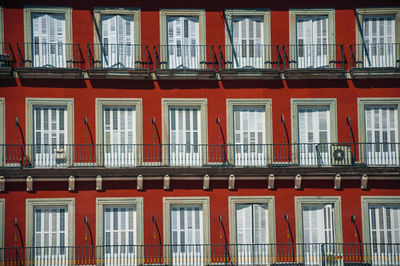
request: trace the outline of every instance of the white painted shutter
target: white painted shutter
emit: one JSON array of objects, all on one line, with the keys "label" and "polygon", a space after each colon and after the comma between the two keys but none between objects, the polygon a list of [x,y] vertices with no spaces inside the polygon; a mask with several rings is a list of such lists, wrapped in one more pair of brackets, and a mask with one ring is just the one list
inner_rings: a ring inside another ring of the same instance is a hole
[{"label": "white painted shutter", "polygon": [[303,207],[303,243],[334,243],[334,212],[332,204],[326,204],[324,205],[307,205]]},{"label": "white painted shutter", "polygon": [[264,108],[258,107],[234,107],[234,124],[235,140],[235,144],[265,144],[265,112]]},{"label": "white painted shutter", "polygon": [[102,16],[101,15],[102,35],[103,50],[103,67],[114,67],[117,62],[118,62],[117,57],[118,59],[117,48],[117,15],[106,15]]},{"label": "white painted shutter", "polygon": [[167,17],[167,31],[168,55],[169,68],[176,68],[180,67],[191,68],[198,68],[199,61],[198,60],[199,53],[199,49],[197,45],[199,45],[199,21],[198,17]]},{"label": "white painted shutter", "polygon": [[[172,239],[171,243],[174,245],[185,245],[202,244],[202,208],[199,206],[172,206],[171,209],[171,233]],[[174,248],[174,252],[184,251],[185,247],[181,246],[181,247]]]},{"label": "white painted shutter", "polygon": [[[371,239],[371,243],[383,243],[400,244],[400,206],[381,206],[371,206],[369,209],[369,219]],[[376,251],[377,246],[374,250]]]},{"label": "white painted shutter", "polygon": [[[64,247],[68,246],[68,211],[66,207],[47,207],[43,208],[34,208],[33,226],[34,230],[33,237],[33,246],[37,248],[34,253],[35,255],[35,264],[44,264],[49,261],[57,262],[60,265],[66,265],[67,249]],[[57,248],[41,248],[39,247],[59,247]]]},{"label": "white painted shutter", "polygon": [[61,145],[66,144],[67,140],[67,112],[66,107],[34,107],[33,111],[34,121],[34,144],[44,144]]},{"label": "white painted shutter", "polygon": [[367,106],[365,109],[365,130],[366,134],[365,137],[367,145],[367,164],[394,164],[398,163],[398,146],[393,143],[398,143],[398,119],[397,117],[398,111],[396,106]]},{"label": "white painted shutter", "polygon": [[299,68],[314,67],[320,67],[327,66],[328,62],[327,60],[328,52],[327,46],[328,34],[328,16],[310,16],[306,17],[297,17],[297,48],[298,66]]},{"label": "white painted shutter", "polygon": [[[105,207],[104,210],[104,245],[136,245],[137,236],[136,223],[136,206],[128,206],[124,207]],[[115,247],[113,251],[117,251],[120,247]],[[110,249],[106,249],[106,253],[110,253]]]},{"label": "white painted shutter", "polygon": [[363,30],[364,44],[366,45],[366,49],[363,49],[364,65],[367,67],[391,67],[395,66],[395,58],[394,39],[395,21],[393,16],[365,16],[363,19]]},{"label": "white painted shutter", "polygon": [[236,227],[237,233],[236,231],[237,239],[237,244],[252,244],[253,240],[252,214],[252,205],[250,204],[241,204],[236,206]]},{"label": "white painted shutter", "polygon": [[195,165],[200,164],[201,159],[200,156],[200,146],[196,145],[201,143],[200,133],[201,131],[200,108],[196,107],[171,107],[169,110],[169,133],[170,153],[170,158],[171,164],[178,165]]},{"label": "white painted shutter", "polygon": [[66,51],[65,16],[62,14],[54,14],[32,13],[32,33],[33,65],[36,67],[66,67]]}]

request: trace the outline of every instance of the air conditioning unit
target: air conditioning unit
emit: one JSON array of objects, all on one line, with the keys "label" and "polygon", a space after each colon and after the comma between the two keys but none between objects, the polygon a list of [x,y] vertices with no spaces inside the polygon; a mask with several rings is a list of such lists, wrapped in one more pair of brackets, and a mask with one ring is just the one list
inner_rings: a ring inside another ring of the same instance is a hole
[{"label": "air conditioning unit", "polygon": [[351,146],[349,145],[344,145],[335,144],[331,145],[331,165],[334,166],[343,166],[352,165],[353,163]]}]

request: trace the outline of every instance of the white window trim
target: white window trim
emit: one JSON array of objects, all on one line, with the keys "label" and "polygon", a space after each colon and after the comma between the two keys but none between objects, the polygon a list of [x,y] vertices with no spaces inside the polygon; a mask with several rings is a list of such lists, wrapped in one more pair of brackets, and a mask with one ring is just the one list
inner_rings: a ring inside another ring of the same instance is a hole
[{"label": "white window trim", "polygon": [[[74,100],[70,98],[26,98],[25,115],[26,144],[30,145],[34,144],[33,133],[33,123],[34,119],[33,114],[33,108],[37,106],[61,106],[66,107],[67,111],[67,140],[66,144],[74,144]],[[72,151],[68,152],[67,165],[72,165],[74,161],[74,153]],[[27,155],[31,158],[33,158],[33,149],[28,149]]]},{"label": "white window trim", "polygon": [[268,207],[268,230],[269,244],[276,243],[275,220],[275,196],[228,196],[229,212],[229,234],[230,244],[237,244],[236,233],[236,205],[243,204],[266,204]]},{"label": "white window trim", "polygon": [[[5,213],[5,199],[0,199],[0,248],[4,248],[4,237]],[[2,258],[1,256],[0,259]],[[3,255],[4,257],[4,254]]]},{"label": "white window trim", "polygon": [[[394,98],[390,97],[392,98],[359,98],[357,99],[358,109],[358,128],[359,142],[361,143],[365,143],[365,107],[368,106],[396,106],[397,108],[397,116],[398,120],[397,122],[399,126],[400,124],[400,98]],[[400,129],[397,130],[398,134],[398,139],[400,139]]]},{"label": "white window trim", "polygon": [[[57,14],[63,14],[65,17],[65,40],[67,44],[72,44],[72,8],[68,7],[52,7],[36,6],[26,5],[24,8],[24,40],[25,44],[24,46],[26,67],[32,67],[32,56],[31,47],[27,44],[33,42],[32,37],[32,13]],[[66,53],[67,57],[66,60],[71,62],[73,55],[73,48],[68,46],[69,51]]]},{"label": "white window trim", "polygon": [[[136,144],[139,145],[143,143],[142,127],[143,123],[142,108],[142,98],[96,98],[96,144],[103,144],[104,135],[103,122],[103,108],[107,106],[124,107],[135,107],[136,119],[135,130],[136,128]],[[103,154],[102,149],[97,149],[97,160],[98,164],[102,164],[103,160]],[[138,165],[142,162],[142,149],[136,149],[137,153],[136,156]]]},{"label": "white window trim", "polygon": [[26,247],[33,247],[33,236],[34,230],[33,226],[34,222],[34,207],[54,207],[67,206],[68,212],[68,231],[67,246],[74,246],[75,240],[75,198],[39,198],[37,199],[26,199]]},{"label": "white window trim", "polygon": [[[101,15],[120,15],[133,16],[134,37],[133,35],[134,41],[133,45],[141,45],[141,24],[140,9],[138,8],[119,7],[114,8],[104,7],[94,7],[93,13],[94,15],[93,25],[94,39],[94,44],[99,46],[101,35]],[[96,61],[101,60],[101,53],[96,53],[97,49],[93,47],[94,56]],[[141,53],[135,53],[135,61],[141,59]],[[140,51],[135,48],[134,47],[135,51]]]},{"label": "white window trim", "polygon": [[289,37],[291,45],[297,45],[297,35],[296,31],[297,27],[297,16],[328,16],[328,43],[326,44],[332,45],[336,43],[335,34],[335,10],[327,8],[322,8],[320,9],[289,9]]},{"label": "white window trim", "polygon": [[[4,145],[5,143],[5,118],[6,120],[5,113],[5,98],[0,98],[0,145]],[[2,148],[0,152],[0,167],[4,166],[6,164],[5,159],[5,148]]]},{"label": "white window trim", "polygon": [[[200,133],[201,139],[201,145],[208,144],[208,131],[207,127],[208,123],[207,118],[207,98],[162,98],[162,136],[163,144],[169,144],[169,107],[173,106],[174,107],[199,107],[200,109],[201,129]],[[163,161],[165,165],[168,161],[168,155],[169,157],[168,149],[168,145],[164,145],[163,154]],[[202,164],[206,163],[205,159],[209,156],[203,156],[206,154],[202,154]],[[203,149],[200,150],[203,152]]]},{"label": "white window trim", "polygon": [[160,12],[160,45],[167,45],[167,17],[170,16],[187,16],[198,17],[199,19],[199,45],[206,45],[206,31],[205,10],[203,9],[161,9]]},{"label": "white window trim", "polygon": [[399,205],[400,207],[400,196],[361,196],[362,218],[362,222],[363,242],[366,243],[371,243],[370,233],[369,214],[369,206],[372,205],[378,204],[385,205]]},{"label": "white window trim", "polygon": [[104,217],[103,218],[104,211],[105,206],[116,206],[120,207],[136,205],[136,245],[143,245],[143,197],[125,197],[127,198],[120,197],[117,198],[97,198],[96,201],[96,245],[101,246],[103,245],[103,223]]},{"label": "white window trim", "polygon": [[322,204],[333,204],[334,208],[334,243],[343,243],[342,224],[341,201],[341,196],[296,196],[294,200],[295,200],[295,206],[296,228],[296,243],[303,243],[303,220],[302,209],[303,205]]},{"label": "white window trim", "polygon": [[[356,44],[362,44],[362,40],[360,26],[362,27],[363,23],[363,16],[380,15],[392,15],[395,17],[394,21],[395,29],[394,31],[395,35],[394,39],[394,43],[399,43],[400,41],[400,8],[395,8],[391,7],[385,8],[357,8],[356,11],[357,16],[355,19],[356,40]],[[358,24],[360,23],[361,25]]]},{"label": "white window trim", "polygon": [[202,205],[203,233],[203,244],[210,244],[210,206],[209,197],[163,197],[163,224],[164,226],[163,231],[164,245],[168,245],[171,244],[171,237],[170,233],[171,229],[171,205],[185,205],[189,206]]},{"label": "white window trim", "polygon": [[329,131],[330,136],[329,143],[336,143],[337,141],[337,98],[321,98],[299,99],[291,98],[291,117],[292,115],[291,127],[292,143],[298,143],[299,139],[298,132],[298,111],[299,107],[329,107],[330,118],[330,133]]},{"label": "white window trim", "polygon": [[270,17],[270,10],[268,9],[226,9],[225,12],[226,21],[225,24],[225,44],[228,45],[232,45],[232,41],[230,37],[232,34],[232,19],[235,17],[241,16],[246,17],[263,17],[263,34],[264,36],[263,41],[263,45],[270,45],[270,30],[271,26]]}]

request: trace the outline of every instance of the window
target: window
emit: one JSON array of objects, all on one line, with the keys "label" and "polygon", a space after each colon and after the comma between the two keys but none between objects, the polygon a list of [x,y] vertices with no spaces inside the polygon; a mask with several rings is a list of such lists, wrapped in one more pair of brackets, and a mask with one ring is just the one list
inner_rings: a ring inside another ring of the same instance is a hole
[{"label": "window", "polygon": [[274,207],[274,197],[229,197],[229,207],[230,217],[234,218],[230,220],[230,238],[232,243],[236,244],[234,254],[240,265],[267,264],[272,252],[271,246],[269,244],[275,243],[275,230],[274,226],[275,222]]},{"label": "window", "polygon": [[227,61],[233,60],[233,68],[265,68],[265,59],[269,60],[271,52],[269,46],[270,42],[270,11],[260,9],[252,10],[230,9],[225,11],[227,22],[225,34],[226,38],[226,52]]},{"label": "window", "polygon": [[96,99],[96,117],[97,143],[103,143],[102,153],[98,155],[105,166],[112,167],[132,167],[140,163],[142,136],[141,130],[142,126],[142,103],[141,99],[111,99]]},{"label": "window", "polygon": [[55,199],[26,199],[27,213],[27,221],[26,225],[27,239],[27,246],[33,247],[33,251],[28,253],[28,256],[31,256],[35,264],[42,264],[48,261],[57,261],[57,265],[68,265],[70,257],[72,256],[71,251],[67,246],[74,246],[74,224],[75,220],[74,213],[74,199],[66,199],[59,198]]},{"label": "window", "polygon": [[399,165],[399,145],[398,147],[399,131],[398,119],[399,115],[399,105],[400,103],[398,99],[387,99],[372,98],[368,99],[358,99],[359,111],[360,142],[366,142],[360,146],[361,159],[365,156],[366,163],[370,165]]},{"label": "window", "polygon": [[136,61],[141,59],[140,34],[140,9],[118,8],[114,9],[106,8],[97,8],[94,10],[95,24],[95,43],[93,48],[97,60],[101,60],[101,67],[106,68],[136,68]]},{"label": "window", "polygon": [[295,197],[296,227],[296,237],[297,243],[304,243],[305,245],[303,252],[304,260],[307,264],[321,264],[322,250],[321,244],[323,244],[324,255],[332,255],[337,254],[338,247],[333,244],[338,243],[342,243],[341,218],[341,204],[340,197]]},{"label": "window", "polygon": [[25,61],[33,65],[28,65],[26,66],[41,67],[59,67],[64,68],[69,66],[68,62],[71,62],[73,48],[71,43],[72,39],[71,28],[71,8],[50,8],[26,7],[24,11],[25,29]]},{"label": "window", "polygon": [[302,165],[311,165],[326,166],[331,164],[330,151],[331,147],[330,143],[334,143],[337,141],[336,130],[336,99],[292,99],[292,135],[295,153],[298,153],[299,163]]},{"label": "window", "polygon": [[27,98],[26,101],[26,119],[27,137],[27,144],[33,144],[32,148],[28,147],[27,152],[34,167],[64,167],[72,163],[72,150],[69,144],[73,144],[73,99],[43,99]]},{"label": "window", "polygon": [[330,59],[335,57],[335,50],[330,47],[335,44],[335,23],[334,19],[335,13],[333,9],[293,9],[289,11],[290,15],[290,42],[291,46],[289,51],[291,58],[297,60],[297,68],[312,68],[329,67]]},{"label": "window", "polygon": [[196,69],[200,68],[201,60],[206,58],[207,54],[205,44],[205,14],[204,10],[160,10],[160,21],[161,45],[160,49],[161,57],[166,59],[169,69],[182,68]]},{"label": "window", "polygon": [[233,149],[228,151],[231,160],[234,159],[235,165],[246,166],[265,166],[267,163],[268,156],[272,156],[271,151],[268,155],[268,144],[272,143],[272,139],[271,130],[272,126],[271,121],[271,106],[272,104],[270,99],[227,99],[227,108],[228,144],[234,144]]},{"label": "window", "polygon": [[143,198],[98,198],[96,201],[97,239],[97,246],[103,246],[101,255],[107,264],[112,264],[118,260],[120,264],[135,265],[141,256],[138,246],[143,244]]},{"label": "window", "polygon": [[209,197],[190,197],[186,198],[173,197],[169,198],[164,198],[164,243],[168,245],[172,244],[170,253],[172,264],[190,264],[197,263],[201,264],[205,263],[206,253],[209,252],[205,245],[209,244]]},{"label": "window", "polygon": [[168,154],[169,165],[178,166],[198,166],[207,162],[205,157],[206,153],[205,145],[207,141],[206,117],[207,113],[206,107],[207,103],[206,99],[162,99],[163,113],[163,139],[168,140],[169,150],[163,154]]},{"label": "window", "polygon": [[400,244],[400,198],[392,196],[388,197],[364,196],[360,199],[362,200],[363,222],[363,233],[365,242],[371,243],[372,261],[377,264],[380,262],[384,261],[386,265],[395,265],[399,263],[395,260],[400,250],[399,246],[395,244]]},{"label": "window", "polygon": [[396,48],[395,46],[399,41],[400,36],[396,36],[400,19],[400,8],[372,8],[370,9],[357,9],[356,23],[357,41],[357,55],[362,61],[364,67],[396,67]]}]

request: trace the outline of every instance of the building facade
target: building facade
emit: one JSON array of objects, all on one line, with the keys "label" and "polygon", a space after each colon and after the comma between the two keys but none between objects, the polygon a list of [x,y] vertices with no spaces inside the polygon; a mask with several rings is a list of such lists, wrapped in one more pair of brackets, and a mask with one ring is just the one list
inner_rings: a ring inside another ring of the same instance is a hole
[{"label": "building facade", "polygon": [[318,5],[305,1],[229,3],[176,1],[172,2],[78,1],[17,1],[0,5],[0,261],[5,264],[58,265],[70,264],[91,265],[215,265],[400,265],[400,8],[395,1],[368,2],[364,1],[337,2],[327,1]]}]

